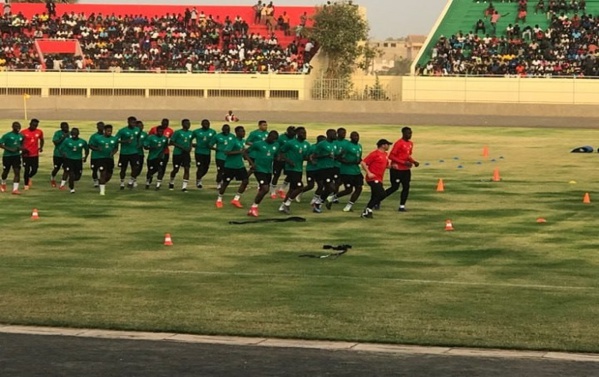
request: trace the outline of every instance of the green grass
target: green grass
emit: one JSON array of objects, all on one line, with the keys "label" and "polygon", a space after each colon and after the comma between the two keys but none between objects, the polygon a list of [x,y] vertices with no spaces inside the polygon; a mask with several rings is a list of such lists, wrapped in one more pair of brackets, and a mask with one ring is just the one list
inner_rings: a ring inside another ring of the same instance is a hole
[{"label": "green grass", "polygon": [[[592,143],[596,136],[593,130],[432,127],[414,127],[415,157],[422,165],[413,171],[413,185],[406,213],[397,213],[398,194],[386,201],[371,222],[358,217],[370,193],[364,192],[353,214],[342,213],[340,204],[322,215],[311,214],[307,201],[292,206],[293,215],[307,217],[306,223],[228,225],[229,220],[246,219],[245,211],[226,205],[221,211],[214,208],[215,193],[213,186],[201,191],[118,191],[118,179],[109,184],[106,197],[100,197],[92,187],[88,169],[74,194],[49,188],[50,148],[46,151],[32,190],[19,197],[0,195],[0,222],[4,225],[0,253],[0,323],[100,328],[418,344],[598,352],[599,274],[596,235],[599,225],[595,203],[582,204],[585,191],[595,200],[597,154],[569,154],[571,148]],[[370,151],[378,138],[398,139],[400,127],[347,126],[361,133],[365,151]],[[323,244],[350,243],[354,248],[338,259],[299,259],[301,253],[319,253]],[[262,217],[278,217],[278,202],[267,198],[260,208]],[[308,124],[309,140],[328,128],[323,124]],[[256,190],[254,182],[241,201],[248,207]],[[43,122],[41,127],[50,138],[57,122]],[[92,122],[79,125],[86,139],[92,130]],[[166,232],[172,235],[174,247],[161,245]],[[500,168],[502,182],[491,182],[494,168]],[[445,219],[451,219],[456,231],[444,232]],[[446,192],[435,192],[437,180],[443,178]],[[41,220],[30,221],[31,209],[38,208]],[[484,145],[490,146],[490,158],[480,157]],[[537,217],[547,218],[547,224],[537,224]],[[232,186],[225,199],[230,199],[236,187]],[[214,169],[206,181],[212,185]],[[270,126],[282,130],[284,125]]]}]

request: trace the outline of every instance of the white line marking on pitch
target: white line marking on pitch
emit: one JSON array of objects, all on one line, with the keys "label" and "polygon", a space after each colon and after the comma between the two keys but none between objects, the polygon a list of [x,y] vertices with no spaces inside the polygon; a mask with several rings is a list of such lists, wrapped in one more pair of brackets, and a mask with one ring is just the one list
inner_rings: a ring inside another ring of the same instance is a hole
[{"label": "white line marking on pitch", "polygon": [[339,275],[310,275],[288,274],[277,274],[241,272],[205,271],[181,270],[168,270],[158,269],[154,270],[144,269],[122,269],[85,267],[24,265],[15,265],[9,266],[3,265],[0,268],[23,267],[27,268],[32,267],[46,269],[59,269],[97,272],[120,273],[130,273],[188,275],[225,276],[256,277],[274,277],[304,279],[309,279],[318,278],[323,279],[328,278],[352,280],[378,280],[417,284],[459,285],[466,286],[500,287],[515,288],[539,289],[554,290],[591,290],[596,291],[598,287],[563,286],[532,284],[494,283],[478,282],[450,281],[439,280],[417,279],[410,279],[383,277],[370,277]]}]

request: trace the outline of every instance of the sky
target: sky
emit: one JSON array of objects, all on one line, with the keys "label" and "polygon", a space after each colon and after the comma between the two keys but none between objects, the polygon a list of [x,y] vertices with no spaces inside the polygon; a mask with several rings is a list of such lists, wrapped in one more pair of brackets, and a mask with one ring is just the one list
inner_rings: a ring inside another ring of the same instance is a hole
[{"label": "sky", "polygon": [[[355,3],[367,8],[367,13],[371,30],[371,38],[376,39],[395,38],[404,37],[410,34],[418,34],[427,35],[430,31],[448,0],[354,0]],[[197,6],[206,5],[253,5],[258,0],[80,0],[79,3],[101,3],[106,4],[110,3],[121,4],[129,3],[140,4],[193,4]],[[275,5],[315,6],[323,4],[327,0],[272,0]]]}]

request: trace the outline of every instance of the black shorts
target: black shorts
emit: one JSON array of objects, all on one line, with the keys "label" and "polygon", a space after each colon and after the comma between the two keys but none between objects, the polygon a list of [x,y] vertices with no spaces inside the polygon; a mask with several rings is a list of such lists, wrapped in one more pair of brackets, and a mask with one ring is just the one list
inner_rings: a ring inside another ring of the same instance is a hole
[{"label": "black shorts", "polygon": [[170,159],[170,153],[164,153],[163,156],[162,160],[164,164],[162,165],[165,167],[167,166]]},{"label": "black shorts", "polygon": [[341,175],[340,171],[340,167],[335,167],[333,168],[334,170],[334,177],[335,181],[338,181],[340,179]]},{"label": "black shorts", "polygon": [[95,158],[90,160],[90,167],[93,172],[99,168],[98,161],[102,159]]},{"label": "black shorts", "polygon": [[362,187],[364,184],[364,178],[362,174],[361,173],[357,175],[342,175],[340,176],[341,182],[346,188],[355,187]]},{"label": "black shorts", "polygon": [[195,154],[196,165],[198,168],[202,166],[208,167],[211,161],[211,156],[210,154],[206,155],[200,154]]},{"label": "black shorts", "polygon": [[297,188],[301,188],[304,186],[302,180],[302,172],[288,171],[286,171],[286,179],[285,181],[289,182],[290,188],[290,189]]},{"label": "black shorts", "polygon": [[74,180],[78,180],[81,177],[83,168],[83,164],[82,160],[76,159],[78,160],[65,158],[64,161],[64,165],[65,171],[69,173],[74,175]]},{"label": "black shorts", "polygon": [[317,175],[318,171],[314,170],[315,171],[306,171],[306,175],[307,183],[317,182]]},{"label": "black shorts", "polygon": [[326,169],[321,169],[317,171],[317,175],[316,175],[318,183],[319,182],[323,182],[328,183],[333,182],[339,177],[335,175],[335,168],[324,168]]},{"label": "black shorts", "polygon": [[189,168],[191,164],[191,159],[190,154],[186,153],[182,153],[184,154],[177,155],[173,155],[173,166],[174,168],[178,168],[182,167],[185,168]]},{"label": "black shorts", "polygon": [[235,180],[240,181],[247,180],[249,176],[247,170],[244,168],[235,169],[227,168],[225,166],[223,176],[224,181],[231,182],[229,181]]},{"label": "black shorts", "polygon": [[54,169],[59,169],[62,167],[64,167],[64,159],[63,157],[59,157],[55,156],[54,155],[53,160]]},{"label": "black shorts", "polygon": [[164,163],[164,162],[162,158],[158,158],[149,160],[147,162],[148,172],[153,173],[159,172],[163,169]]},{"label": "black shorts", "polygon": [[15,169],[19,169],[21,166],[21,156],[7,156],[2,158],[3,164],[3,169],[6,170],[11,168]]},{"label": "black shorts", "polygon": [[273,175],[274,175],[281,176],[279,175],[283,172],[285,165],[285,161],[283,161],[275,160],[273,163]]},{"label": "black shorts", "polygon": [[140,164],[140,156],[136,154],[132,155],[124,155],[120,154],[118,162],[118,166],[122,168],[126,168],[128,164],[132,169],[134,168],[138,168]]},{"label": "black shorts", "polygon": [[92,165],[92,169],[94,166],[101,172],[105,172],[109,174],[112,174],[114,170],[115,165],[114,160],[113,158],[103,158],[99,159],[95,159],[94,165]]},{"label": "black shorts", "polygon": [[256,178],[256,179],[260,186],[265,185],[270,185],[270,184],[272,180],[272,174],[270,173],[265,173],[255,172],[254,174]]}]

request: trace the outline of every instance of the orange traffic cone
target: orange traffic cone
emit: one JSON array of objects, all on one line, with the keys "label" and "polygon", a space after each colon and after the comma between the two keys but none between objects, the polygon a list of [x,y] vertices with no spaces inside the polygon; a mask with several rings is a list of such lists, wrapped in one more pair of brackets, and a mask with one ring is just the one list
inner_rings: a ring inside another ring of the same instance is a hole
[{"label": "orange traffic cone", "polygon": [[39,214],[37,209],[33,209],[32,212],[31,219],[34,220],[39,220]]},{"label": "orange traffic cone", "polygon": [[447,220],[446,221],[445,230],[448,231],[453,231],[454,229],[452,223],[453,222],[449,219]]},{"label": "orange traffic cone", "polygon": [[589,193],[585,193],[583,200],[583,203],[586,204],[590,204],[591,202]]},{"label": "orange traffic cone", "polygon": [[545,218],[540,217],[536,219],[537,223],[545,223],[547,222]]},{"label": "orange traffic cone", "polygon": [[170,233],[166,233],[165,236],[164,241],[164,245],[167,246],[173,246],[173,244]]},{"label": "orange traffic cone", "polygon": [[489,157],[489,150],[488,146],[484,146],[483,148],[482,155],[484,157]]},{"label": "orange traffic cone", "polygon": [[438,192],[444,192],[444,186],[443,179],[439,179],[436,190]]},{"label": "orange traffic cone", "polygon": [[497,182],[501,181],[500,174],[499,175],[499,170],[500,169],[496,168],[494,170],[492,181]]}]

